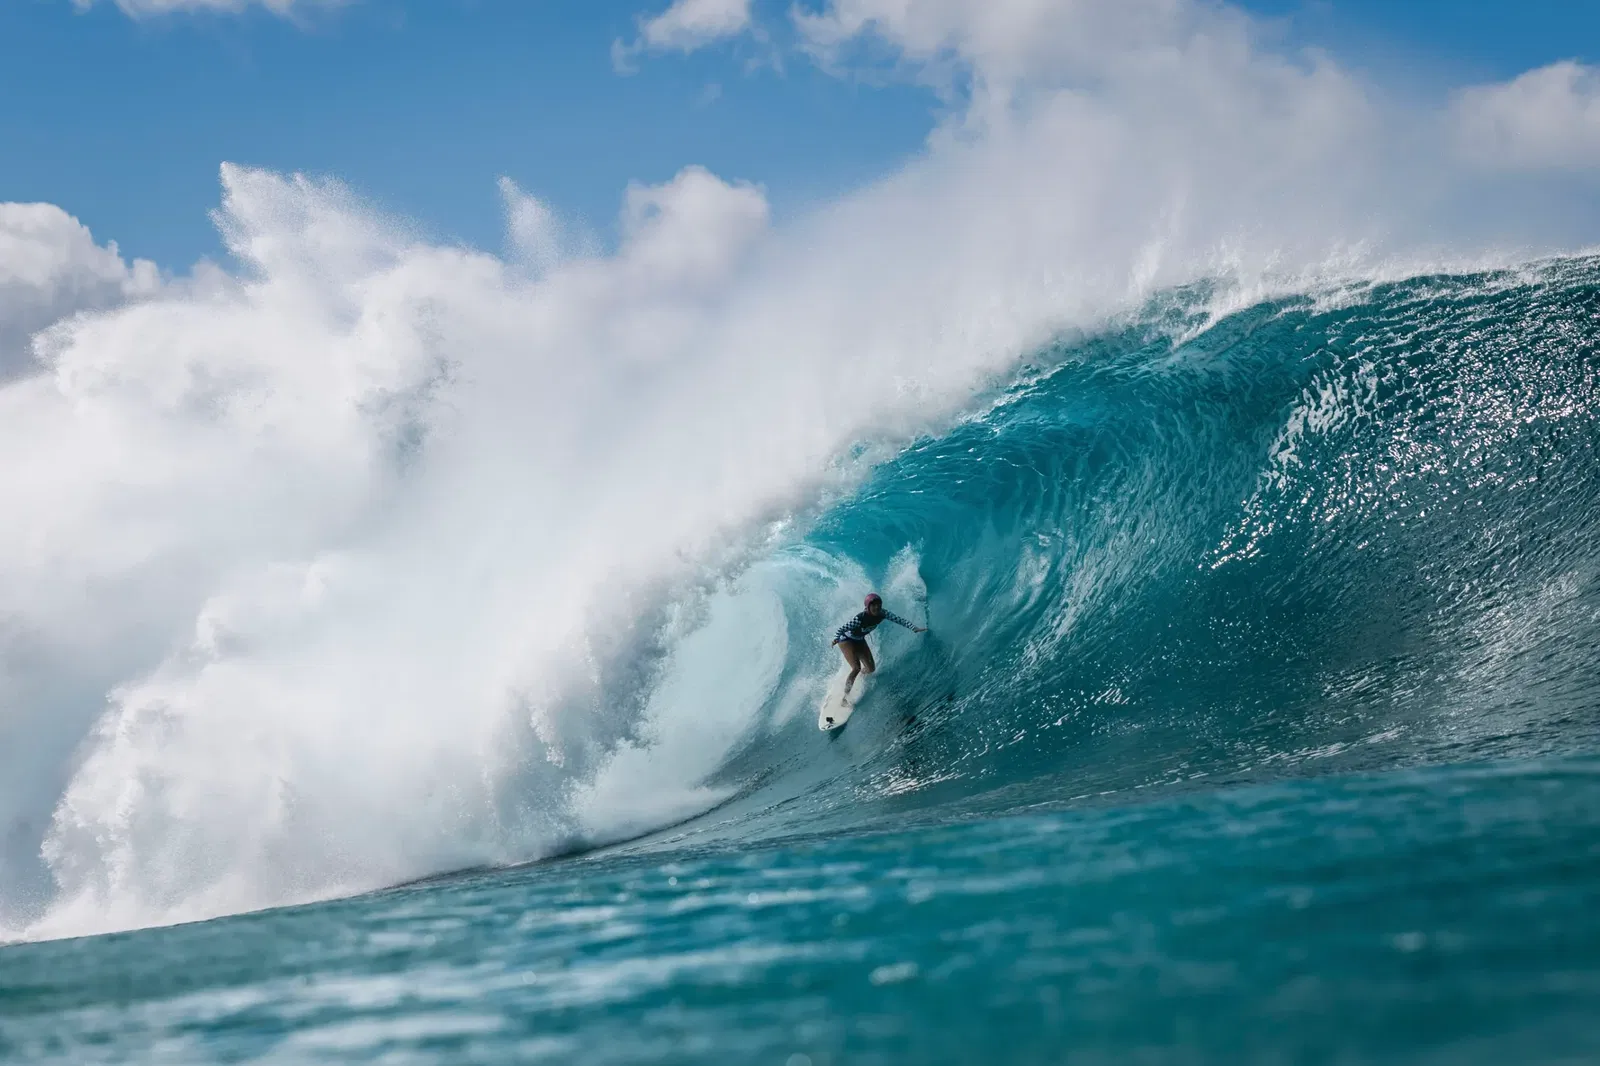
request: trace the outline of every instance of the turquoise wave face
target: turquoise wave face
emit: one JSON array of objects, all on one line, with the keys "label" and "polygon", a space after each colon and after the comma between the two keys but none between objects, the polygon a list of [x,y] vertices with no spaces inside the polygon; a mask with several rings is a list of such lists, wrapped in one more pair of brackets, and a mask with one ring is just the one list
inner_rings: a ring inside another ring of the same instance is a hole
[{"label": "turquoise wave face", "polygon": [[[710,607],[704,661],[753,681],[736,691],[687,688],[682,667],[623,669],[635,699],[738,703],[732,757],[711,756],[702,785],[725,803],[673,829],[551,864],[455,876],[356,899],[177,928],[0,949],[0,1054],[33,1061],[778,1062],[1552,1062],[1583,1061],[1600,1051],[1591,1020],[1600,1008],[1600,790],[1597,786],[1600,612],[1600,260],[1568,260],[1512,274],[1425,278],[1255,304],[1212,321],[1210,291],[1175,292],[1115,329],[1045,351],[979,414],[905,450],[748,570],[749,594]],[[814,727],[815,700],[838,659],[827,639],[868,586],[931,633],[882,628],[873,638],[882,666],[848,728],[833,738]]]},{"label": "turquoise wave face", "polygon": [[[884,671],[829,771],[807,763],[787,787],[779,770],[814,741],[800,725],[728,767],[721,781],[806,796],[773,818],[778,833],[822,815],[846,825],[924,808],[997,811],[1038,802],[1125,800],[1151,789],[1204,789],[1294,776],[1593,749],[1600,676],[1590,651],[1600,639],[1600,458],[1596,420],[1600,407],[1600,262],[1557,262],[1529,274],[1431,278],[1259,304],[1212,323],[1196,315],[1210,293],[1177,293],[1125,328],[1050,352],[985,413],[883,465],[854,498],[820,516],[802,543],[779,553],[817,580],[794,582],[784,596],[791,634],[832,632],[813,604],[846,572],[887,587],[890,608],[931,623],[927,638],[880,628]],[[721,832],[766,833],[759,795]]]}]

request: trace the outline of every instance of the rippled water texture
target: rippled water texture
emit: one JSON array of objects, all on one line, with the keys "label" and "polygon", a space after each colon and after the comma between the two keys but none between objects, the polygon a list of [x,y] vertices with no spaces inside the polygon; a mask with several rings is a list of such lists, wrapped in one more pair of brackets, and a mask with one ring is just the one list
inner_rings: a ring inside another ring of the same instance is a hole
[{"label": "rippled water texture", "polygon": [[[756,693],[734,709],[739,742],[702,783],[721,801],[711,812],[636,840],[528,867],[463,873],[355,899],[91,939],[13,945],[0,951],[0,1054],[47,1062],[1013,1062],[1585,1062],[1600,1056],[1600,669],[1599,262],[1578,259],[1493,275],[1427,278],[1260,303],[1212,321],[1208,292],[1175,292],[1119,327],[1042,352],[978,414],[884,462],[856,495],[825,508],[711,596],[703,622],[644,682],[656,702]],[[836,663],[825,643],[842,605],[870,585],[932,632],[875,636],[883,666],[849,727],[833,738],[814,729],[815,703]],[[699,683],[753,663],[765,671],[755,688]]]}]

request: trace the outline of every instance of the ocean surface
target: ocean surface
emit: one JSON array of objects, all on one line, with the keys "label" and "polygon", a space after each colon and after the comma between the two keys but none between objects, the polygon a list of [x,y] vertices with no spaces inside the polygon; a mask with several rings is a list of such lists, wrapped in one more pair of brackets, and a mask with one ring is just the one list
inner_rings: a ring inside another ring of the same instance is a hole
[{"label": "ocean surface", "polygon": [[[1133,315],[1038,350],[938,432],[881,452],[868,440],[851,457],[871,473],[776,520],[675,613],[666,606],[615,646],[598,697],[638,710],[601,759],[570,768],[565,799],[583,811],[539,861],[494,863],[339,898],[88,936],[42,922],[0,950],[0,1061],[51,1063],[1070,1063],[1586,1063],[1600,1060],[1600,259],[1577,257],[1500,271],[1354,283],[1220,306],[1210,285],[1165,293]],[[838,664],[827,639],[870,588],[929,634],[883,626],[874,637],[880,666],[845,731],[819,733],[814,712]],[[602,818],[623,787],[652,792],[664,797],[654,817]]]}]

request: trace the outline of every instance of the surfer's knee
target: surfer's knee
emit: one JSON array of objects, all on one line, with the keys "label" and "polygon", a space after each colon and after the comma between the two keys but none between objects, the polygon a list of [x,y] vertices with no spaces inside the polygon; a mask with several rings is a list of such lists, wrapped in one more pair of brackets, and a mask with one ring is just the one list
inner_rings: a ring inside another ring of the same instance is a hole
[{"label": "surfer's knee", "polygon": [[861,672],[869,675],[875,672],[875,664],[863,663],[860,667]]}]

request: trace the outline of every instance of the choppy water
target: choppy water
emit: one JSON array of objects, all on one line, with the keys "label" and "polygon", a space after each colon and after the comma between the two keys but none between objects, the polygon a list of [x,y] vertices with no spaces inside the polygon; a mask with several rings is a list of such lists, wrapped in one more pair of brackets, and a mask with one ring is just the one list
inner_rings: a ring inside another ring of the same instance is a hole
[{"label": "choppy water", "polygon": [[[607,683],[656,722],[708,720],[726,741],[699,781],[705,814],[625,844],[575,834],[572,858],[461,874],[346,900],[88,939],[19,944],[0,950],[0,1050],[19,1061],[750,1062],[1581,1062],[1600,1054],[1600,673],[1594,651],[1600,632],[1600,262],[1579,258],[1508,273],[1426,278],[1259,303],[1213,321],[1205,291],[1173,293],[1117,328],[1046,350],[969,419],[884,461],[860,490],[805,517],[695,609],[694,624]],[[933,631],[876,636],[882,670],[842,735],[818,734],[812,712],[835,662],[825,638],[868,586]],[[704,732],[636,733],[611,771],[646,789],[664,764],[692,761]]]}]

